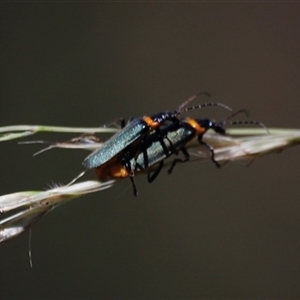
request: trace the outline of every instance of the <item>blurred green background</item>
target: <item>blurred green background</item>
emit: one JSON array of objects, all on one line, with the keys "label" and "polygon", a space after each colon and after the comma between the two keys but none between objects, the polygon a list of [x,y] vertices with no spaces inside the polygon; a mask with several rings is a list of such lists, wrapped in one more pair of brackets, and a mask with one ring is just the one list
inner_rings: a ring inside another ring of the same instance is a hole
[{"label": "blurred green background", "polygon": [[[1,126],[17,124],[42,124],[72,126],[98,126],[120,117],[140,116],[175,108],[188,97],[199,91],[211,91],[213,101],[224,102],[235,109],[246,108],[250,110],[252,118],[260,120],[270,127],[299,128],[300,62],[300,33],[299,3],[195,3],[89,2],[13,3],[1,2]],[[143,176],[137,179],[139,198],[133,197],[130,181],[125,180],[107,191],[89,195],[58,208],[43,218],[32,230],[32,251],[34,268],[30,269],[28,255],[28,233],[0,247],[1,299],[218,299],[300,298],[300,255],[299,148],[295,147],[280,154],[258,159],[248,169],[244,164],[230,163],[218,171],[212,163],[191,163],[178,167],[170,177],[164,171],[151,186]],[[1,144],[1,195],[18,191],[47,189],[52,183],[67,183],[83,169],[81,163],[88,152],[55,149],[33,158],[33,153],[41,149],[40,145],[20,145],[14,140]],[[204,117],[219,118],[229,114],[224,110],[207,108],[193,113]],[[26,139],[64,140],[74,136],[59,134],[40,134]],[[86,178],[95,178],[92,171]]]}]

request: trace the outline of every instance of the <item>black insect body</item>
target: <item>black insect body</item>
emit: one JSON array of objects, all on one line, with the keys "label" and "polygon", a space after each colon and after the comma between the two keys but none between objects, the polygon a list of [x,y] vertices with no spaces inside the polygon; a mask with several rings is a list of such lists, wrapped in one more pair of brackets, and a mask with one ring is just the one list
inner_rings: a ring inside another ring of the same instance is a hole
[{"label": "black insect body", "polygon": [[[216,133],[225,134],[224,126],[221,122],[220,124],[208,119],[194,119],[188,118],[164,127],[160,130],[160,134],[163,138],[158,137],[157,132],[150,135],[143,141],[142,145],[138,143],[132,145],[125,154],[117,156],[113,159],[95,169],[99,180],[105,180],[113,178],[123,178],[130,177],[134,188],[134,194],[137,195],[137,192],[132,175],[141,172],[148,172],[148,181],[152,183],[163,167],[164,160],[174,154],[178,154],[181,150],[184,156],[184,159],[175,158],[169,171],[170,174],[178,162],[184,162],[189,160],[189,155],[185,147],[188,142],[189,142],[197,136],[199,143],[207,147],[211,152],[211,159],[217,167],[220,167],[219,163],[214,159],[214,152],[212,148],[204,142],[202,140],[203,135],[207,132],[208,129],[213,129]],[[151,173],[154,167],[154,173]],[[138,156],[136,154],[138,150]]]},{"label": "black insect body", "polygon": [[[179,115],[185,112],[192,110],[210,106],[219,106],[231,111],[232,111],[229,107],[221,103],[206,103],[186,108],[184,108],[189,102],[195,99],[202,94],[207,95],[210,95],[204,92],[193,96],[183,103],[178,109],[173,112],[168,111],[155,114],[151,116],[145,116],[142,118],[135,119],[129,123],[96,150],[89,155],[83,162],[83,165],[88,169],[97,168],[107,163],[112,159],[114,162],[115,157],[124,156],[131,149],[133,144],[136,143],[142,145],[142,143],[151,133],[156,132],[158,138],[162,142],[164,135],[160,128],[167,122],[175,123],[180,123]],[[136,156],[139,154],[140,148],[136,147]]]}]

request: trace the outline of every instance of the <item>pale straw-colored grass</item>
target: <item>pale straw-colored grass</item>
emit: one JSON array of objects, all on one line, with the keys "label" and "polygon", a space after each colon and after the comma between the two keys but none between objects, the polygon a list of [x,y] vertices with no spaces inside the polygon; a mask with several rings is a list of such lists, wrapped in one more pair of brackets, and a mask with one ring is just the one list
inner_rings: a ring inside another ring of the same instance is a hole
[{"label": "pale straw-colored grass", "polygon": [[[67,185],[52,188],[46,191],[26,191],[0,196],[0,214],[5,214],[11,212],[10,216],[5,218],[0,221],[0,243],[16,237],[30,228],[45,214],[58,206],[88,193],[98,192],[105,189],[112,187],[116,181],[101,182],[97,181],[85,181],[80,183],[73,182]],[[300,144],[300,130],[294,129],[268,129],[269,133],[264,129],[243,128],[227,129],[228,135],[224,136],[219,135],[209,132],[205,135],[203,140],[214,148],[215,156],[215,160],[224,164],[230,161],[243,160],[249,160],[250,162],[258,157],[273,153],[278,153],[285,149]],[[75,128],[48,126],[34,126],[23,125],[19,126],[10,126],[0,128],[0,141],[8,140],[26,136],[42,131],[47,132],[54,132],[83,133],[115,132],[119,129],[113,128]],[[56,143],[47,146],[46,150],[56,147],[69,148],[95,149],[101,144],[94,140],[89,140],[89,142],[83,139],[68,142]],[[191,156],[191,161],[196,160],[206,160],[210,159],[210,152],[202,148],[196,141],[192,141],[188,146]],[[164,166],[168,166],[167,162]]]}]

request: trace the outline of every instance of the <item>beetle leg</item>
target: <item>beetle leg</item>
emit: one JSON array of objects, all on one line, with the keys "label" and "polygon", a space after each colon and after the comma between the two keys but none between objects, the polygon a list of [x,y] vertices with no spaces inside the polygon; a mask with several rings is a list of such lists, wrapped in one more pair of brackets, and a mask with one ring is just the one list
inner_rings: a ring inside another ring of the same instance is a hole
[{"label": "beetle leg", "polygon": [[120,121],[121,128],[122,130],[125,126],[126,125],[125,120],[124,118],[120,118],[119,122]]},{"label": "beetle leg", "polygon": [[[107,123],[101,126],[105,127],[109,127],[113,125],[117,127],[118,128],[120,128],[121,125],[121,129],[123,129],[125,126],[126,125],[125,120],[124,118],[118,118],[120,119],[115,119],[115,120],[109,123]],[[120,124],[119,126],[118,124],[119,122]]]},{"label": "beetle leg", "polygon": [[165,152],[165,153],[167,157],[171,154],[173,154],[178,155],[179,151],[179,150],[175,148],[175,147],[171,141],[168,137],[169,136],[164,137],[167,139],[169,143],[172,150],[172,152],[170,153],[167,152],[169,151]]},{"label": "beetle leg", "polygon": [[148,181],[150,183],[152,183],[157,177],[161,171],[164,163],[163,159],[159,164],[158,168],[152,173],[149,172],[147,175]]},{"label": "beetle leg", "polygon": [[135,183],[134,178],[134,174],[131,170],[130,175],[130,177],[129,175],[133,189],[134,196],[136,197],[138,194],[138,193]]},{"label": "beetle leg", "polygon": [[133,193],[136,198],[138,195],[138,193],[135,183],[133,176],[130,176],[130,178],[133,188]]},{"label": "beetle leg", "polygon": [[185,162],[189,160],[190,158],[190,156],[186,149],[184,147],[180,149],[184,155],[186,157],[183,159],[175,159],[173,160],[171,168],[168,171],[168,173],[171,174],[176,164],[176,163],[181,162]]},{"label": "beetle leg", "polygon": [[211,161],[215,164],[217,168],[220,168],[221,166],[215,159],[215,157],[214,148],[203,141],[202,140],[202,136],[199,136],[198,139],[199,143],[207,148],[211,153]]},{"label": "beetle leg", "polygon": [[133,189],[133,193],[135,197],[136,195],[137,197],[138,193],[135,183],[134,178],[134,171],[131,167],[130,162],[125,163],[124,165],[126,169],[129,174],[129,178],[130,178]]}]

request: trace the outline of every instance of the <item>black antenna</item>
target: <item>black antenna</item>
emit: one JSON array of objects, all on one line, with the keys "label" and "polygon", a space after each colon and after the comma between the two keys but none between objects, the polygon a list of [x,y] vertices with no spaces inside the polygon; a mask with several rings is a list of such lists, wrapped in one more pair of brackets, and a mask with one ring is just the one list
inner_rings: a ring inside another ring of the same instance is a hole
[{"label": "black antenna", "polygon": [[194,95],[189,98],[185,101],[178,107],[176,111],[177,111],[181,112],[183,107],[187,105],[190,102],[196,99],[202,95],[204,95],[208,97],[211,97],[211,94],[207,92],[203,91],[205,92],[201,92]]},{"label": "black antenna", "polygon": [[237,115],[243,113],[245,114],[247,118],[250,116],[249,111],[245,109],[241,109],[237,111],[232,113],[230,116],[220,122],[221,123],[226,123],[227,125],[227,121],[231,119]]},{"label": "black antenna", "polygon": [[222,103],[216,102],[212,102],[208,103],[205,103],[201,104],[186,108],[178,112],[181,113],[186,112],[188,111],[197,109],[206,107],[210,107],[215,106],[222,107],[232,112],[232,109],[228,106]]},{"label": "black antenna", "polygon": [[235,120],[237,121],[232,121],[224,123],[222,124],[227,125],[254,125],[259,126],[265,129],[268,134],[270,134],[270,132],[266,126],[261,122],[256,120]]},{"label": "black antenna", "polygon": [[245,113],[248,118],[249,116],[249,112],[245,109],[241,109],[231,114],[229,117],[218,123],[218,126],[222,127],[226,125],[254,125],[259,126],[265,129],[268,134],[270,134],[269,130],[268,129],[262,122],[255,120],[236,120],[230,121],[233,117],[239,114],[244,113]]},{"label": "black antenna", "polygon": [[192,106],[187,108],[184,108],[188,103],[198,98],[199,96],[204,95],[210,98],[211,94],[207,92],[201,92],[194,95],[189,98],[178,107],[176,111],[175,109],[175,114],[179,115],[180,114],[188,111],[202,108],[206,107],[217,106],[222,107],[232,112],[232,109],[228,106],[222,103],[214,102],[205,103],[197,105]]}]

